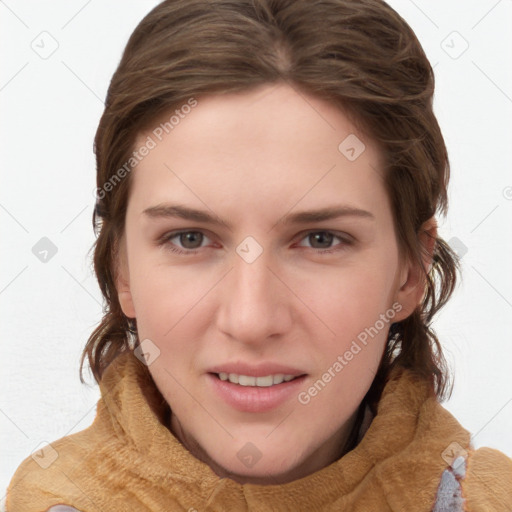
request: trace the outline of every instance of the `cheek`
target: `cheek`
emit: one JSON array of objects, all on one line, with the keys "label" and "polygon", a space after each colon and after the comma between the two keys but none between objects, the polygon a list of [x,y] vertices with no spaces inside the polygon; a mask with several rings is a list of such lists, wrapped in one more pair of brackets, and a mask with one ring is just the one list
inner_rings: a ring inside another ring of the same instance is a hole
[{"label": "cheek", "polygon": [[387,271],[382,264],[374,265],[370,262],[362,262],[360,264],[337,270],[321,279],[311,280],[305,286],[303,293],[306,302],[313,311],[319,311],[321,318],[325,315],[326,323],[332,324],[332,328],[337,334],[344,337],[357,335],[357,331],[374,324],[381,314],[391,307],[390,300],[392,288],[392,271]]},{"label": "cheek", "polygon": [[328,335],[312,337],[315,341],[315,355],[319,355],[318,364],[318,372],[311,387],[303,390],[303,398],[314,411],[329,418],[325,423],[332,426],[346,420],[346,415],[357,407],[370,387],[379,366],[386,343],[390,325],[393,323],[396,312],[389,303],[390,280],[388,275],[381,267],[368,264],[338,272],[336,277],[325,281],[325,287],[311,286],[305,292],[315,305],[311,309],[320,312],[319,316],[330,330],[321,329]]},{"label": "cheek", "polygon": [[397,314],[389,302],[390,279],[388,274],[380,267],[368,264],[337,272],[337,276],[325,281],[324,286],[310,286],[305,292],[312,302],[311,310],[318,312],[324,325],[320,327],[326,334],[322,336],[316,335],[311,331],[310,336],[316,340],[320,377],[319,387],[328,382],[329,389],[317,403],[319,407],[329,408],[329,397],[348,403],[362,398],[371,384],[379,365],[386,344],[389,328]]},{"label": "cheek", "polygon": [[208,275],[200,277],[194,267],[182,268],[163,264],[153,258],[135,252],[133,260],[135,264],[131,267],[130,278],[130,285],[139,329],[144,331],[146,336],[164,340],[166,335],[170,336],[170,331],[181,319],[186,320],[188,315],[194,314],[193,309],[201,305],[199,303],[213,285],[212,278],[208,279]]}]

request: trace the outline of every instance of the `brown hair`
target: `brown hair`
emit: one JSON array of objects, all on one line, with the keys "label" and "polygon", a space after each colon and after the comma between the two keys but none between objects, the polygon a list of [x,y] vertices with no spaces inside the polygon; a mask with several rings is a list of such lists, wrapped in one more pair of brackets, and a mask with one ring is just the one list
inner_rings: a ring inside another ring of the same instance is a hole
[{"label": "brown hair", "polygon": [[422,247],[418,235],[422,224],[437,213],[447,214],[448,155],[440,129],[433,112],[434,75],[430,64],[412,29],[394,10],[381,0],[236,0],[166,0],[154,8],[140,23],[130,37],[109,87],[104,110],[95,137],[98,197],[93,223],[98,235],[94,247],[94,267],[105,302],[104,315],[100,324],[92,333],[83,352],[80,369],[82,382],[84,358],[88,359],[94,378],[99,382],[105,369],[121,352],[132,349],[137,341],[120,306],[115,285],[118,243],[124,228],[131,173],[118,173],[132,155],[136,136],[163,114],[200,95],[241,91],[265,84],[284,82],[299,90],[339,105],[361,131],[380,146],[385,162],[385,182],[391,202],[400,252],[420,263],[427,283],[423,300],[408,318],[391,326],[382,362],[368,395],[375,403],[393,367],[407,367],[428,380],[440,399],[445,397],[449,376],[441,346],[431,326],[432,317],[447,301],[454,289],[458,267],[457,256],[441,238],[436,239],[432,268],[427,272],[422,263]]}]

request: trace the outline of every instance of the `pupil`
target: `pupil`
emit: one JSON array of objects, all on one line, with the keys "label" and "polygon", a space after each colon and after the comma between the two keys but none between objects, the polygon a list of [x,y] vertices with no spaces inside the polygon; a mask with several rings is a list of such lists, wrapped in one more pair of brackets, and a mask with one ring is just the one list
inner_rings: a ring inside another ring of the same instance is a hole
[{"label": "pupil", "polygon": [[[194,242],[194,238],[195,238],[202,233],[196,232],[189,232],[185,233],[181,233],[181,239],[180,241],[184,247],[192,249],[196,248],[200,246],[200,244],[193,247],[188,246],[187,244],[191,241],[193,246]],[[196,241],[197,243],[197,238]]]},{"label": "pupil", "polygon": [[328,247],[332,238],[332,235],[326,232],[318,232],[320,233],[315,233],[310,236],[313,236],[316,241],[320,240],[320,243],[322,243],[322,238],[324,241],[324,243],[326,243]]}]

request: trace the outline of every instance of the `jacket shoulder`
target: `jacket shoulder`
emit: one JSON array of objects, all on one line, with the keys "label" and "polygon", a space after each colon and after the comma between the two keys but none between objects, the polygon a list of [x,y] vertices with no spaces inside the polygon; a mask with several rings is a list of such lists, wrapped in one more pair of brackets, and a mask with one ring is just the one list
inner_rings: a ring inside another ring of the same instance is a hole
[{"label": "jacket shoulder", "polygon": [[[7,489],[5,508],[6,512],[11,512],[21,510],[25,512],[40,512],[47,509],[51,506],[75,506],[83,501],[83,493],[73,482],[74,472],[78,471],[85,460],[97,457],[103,450],[94,434],[93,423],[90,427],[74,434],[61,438],[42,447],[24,459],[18,467],[11,480]],[[72,500],[76,496],[76,503]]]},{"label": "jacket shoulder", "polygon": [[467,510],[477,512],[491,510],[498,512],[510,512],[512,508],[512,459],[502,452],[488,447],[483,447],[468,453],[466,474],[461,483],[462,493],[467,502]]}]

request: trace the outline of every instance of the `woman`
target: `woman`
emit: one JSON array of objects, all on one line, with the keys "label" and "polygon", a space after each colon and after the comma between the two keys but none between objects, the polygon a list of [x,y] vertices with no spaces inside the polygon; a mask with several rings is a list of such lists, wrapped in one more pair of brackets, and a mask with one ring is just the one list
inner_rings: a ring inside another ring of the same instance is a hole
[{"label": "woman", "polygon": [[102,392],[94,424],[83,431],[61,439],[22,463],[8,489],[7,510],[153,511],[176,510],[511,510],[512,460],[496,450],[471,447],[469,434],[439,402],[448,395],[448,376],[441,345],[430,326],[435,313],[446,303],[456,285],[456,256],[436,232],[436,214],[447,213],[448,154],[432,108],[434,79],[431,67],[412,29],[385,3],[377,0],[312,2],[307,0],[201,1],[167,0],[147,15],[132,34],[109,88],[105,109],[96,134],[97,186],[95,269],[106,304],[104,317],[83,350]]}]

